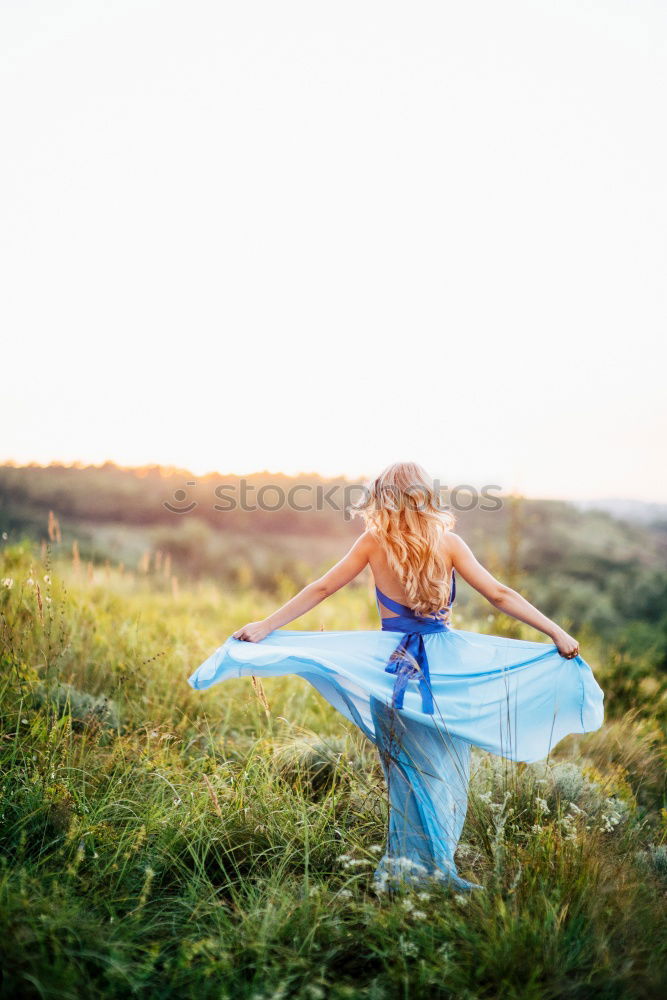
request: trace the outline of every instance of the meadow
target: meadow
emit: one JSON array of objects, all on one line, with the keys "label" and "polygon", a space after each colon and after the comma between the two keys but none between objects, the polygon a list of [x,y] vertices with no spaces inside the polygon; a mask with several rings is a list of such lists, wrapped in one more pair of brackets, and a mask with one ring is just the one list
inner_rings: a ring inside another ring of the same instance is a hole
[{"label": "meadow", "polygon": [[[420,892],[376,893],[369,878],[385,838],[386,793],[375,749],[302,680],[233,680],[202,694],[189,688],[186,677],[237,625],[266,613],[295,586],[287,573],[276,577],[272,593],[252,580],[178,579],[161,554],[132,567],[85,560],[50,524],[48,541],[5,538],[0,559],[1,656],[0,953],[3,997],[189,997],[240,1000],[432,998],[658,998],[667,988],[667,822],[665,784],[667,690],[661,625],[636,622],[630,631],[610,638],[585,629],[581,647],[606,693],[606,724],[596,733],[563,740],[545,762],[522,766],[476,751],[467,820],[456,860],[463,875],[483,884],[484,891],[463,896],[441,886]],[[299,628],[376,627],[376,611],[365,583],[344,589],[299,622]],[[489,631],[518,628],[464,599],[454,624]]]}]

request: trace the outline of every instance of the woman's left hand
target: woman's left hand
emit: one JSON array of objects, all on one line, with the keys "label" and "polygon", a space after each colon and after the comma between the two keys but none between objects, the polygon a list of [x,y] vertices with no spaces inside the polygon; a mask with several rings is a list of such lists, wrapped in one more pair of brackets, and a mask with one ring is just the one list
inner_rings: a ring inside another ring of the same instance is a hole
[{"label": "woman's left hand", "polygon": [[561,656],[568,659],[576,658],[579,654],[579,642],[559,627],[553,637],[554,642]]},{"label": "woman's left hand", "polygon": [[264,621],[250,622],[234,632],[232,637],[240,640],[252,642],[258,642],[265,638],[271,630]]}]

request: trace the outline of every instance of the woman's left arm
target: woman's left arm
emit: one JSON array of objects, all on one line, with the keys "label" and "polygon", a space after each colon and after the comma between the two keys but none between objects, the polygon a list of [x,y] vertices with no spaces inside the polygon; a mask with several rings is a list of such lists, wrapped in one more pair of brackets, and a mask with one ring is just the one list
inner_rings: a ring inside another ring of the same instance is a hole
[{"label": "woman's left arm", "polygon": [[309,611],[352,580],[365,568],[369,560],[370,546],[368,533],[364,532],[341,560],[324,575],[306,586],[294,597],[264,620],[247,624],[233,633],[233,638],[254,642],[259,642],[274,630],[280,628]]}]

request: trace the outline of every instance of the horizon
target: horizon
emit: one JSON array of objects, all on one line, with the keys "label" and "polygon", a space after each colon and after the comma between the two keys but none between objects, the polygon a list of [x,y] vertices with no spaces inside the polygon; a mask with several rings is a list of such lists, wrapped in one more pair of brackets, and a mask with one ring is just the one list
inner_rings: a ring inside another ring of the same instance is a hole
[{"label": "horizon", "polygon": [[[291,479],[306,478],[319,478],[325,481],[342,480],[349,484],[363,484],[373,476],[350,476],[342,472],[328,475],[314,469],[308,470],[288,471],[269,468],[259,468],[248,471],[238,472],[232,470],[210,469],[206,471],[197,471],[191,468],[155,462],[150,462],[139,465],[127,465],[111,459],[106,459],[99,462],[89,462],[82,460],[65,462],[55,459],[46,463],[34,461],[26,462],[17,462],[12,459],[0,459],[0,468],[29,469],[41,469],[58,468],[83,470],[88,469],[101,469],[109,465],[121,471],[136,474],[151,470],[159,470],[169,475],[195,476],[201,478],[209,478],[213,476],[227,476],[239,479],[274,475]],[[583,496],[577,497],[562,495],[545,495],[526,493],[503,487],[502,484],[492,484],[497,487],[503,497],[517,495],[528,500],[545,501],[563,501],[573,503],[627,503],[651,506],[660,506],[667,505],[667,501],[647,499],[625,495]],[[468,486],[474,489],[481,489],[483,482],[450,483],[442,482],[442,488],[449,489],[457,486],[462,489]]]}]

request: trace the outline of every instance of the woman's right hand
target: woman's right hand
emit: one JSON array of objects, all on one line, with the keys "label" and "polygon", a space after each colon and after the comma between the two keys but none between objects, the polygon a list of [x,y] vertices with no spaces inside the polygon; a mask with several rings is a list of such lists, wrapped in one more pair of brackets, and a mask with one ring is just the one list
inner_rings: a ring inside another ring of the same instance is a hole
[{"label": "woman's right hand", "polygon": [[552,636],[554,642],[561,656],[568,659],[571,659],[579,655],[579,645],[576,639],[571,636],[562,629],[559,628]]},{"label": "woman's right hand", "polygon": [[244,641],[255,642],[259,642],[267,636],[271,630],[264,619],[263,621],[252,622],[247,624],[233,633],[232,637]]}]

